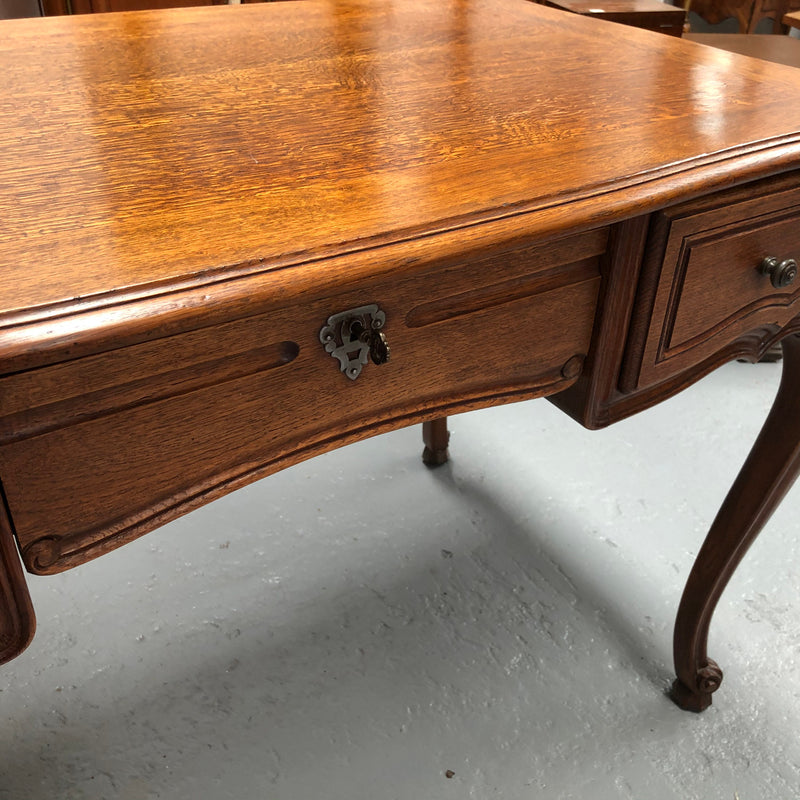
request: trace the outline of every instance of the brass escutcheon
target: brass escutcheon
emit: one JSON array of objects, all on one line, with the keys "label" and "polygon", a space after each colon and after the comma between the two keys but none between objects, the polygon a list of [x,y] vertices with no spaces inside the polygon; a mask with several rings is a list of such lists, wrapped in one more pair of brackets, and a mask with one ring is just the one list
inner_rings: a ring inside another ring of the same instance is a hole
[{"label": "brass escutcheon", "polygon": [[387,362],[390,356],[390,350],[385,335],[382,331],[386,321],[386,315],[377,304],[370,304],[335,314],[329,317],[319,334],[319,338],[326,351],[339,361],[341,371],[351,380],[357,379],[369,358],[378,366]]}]

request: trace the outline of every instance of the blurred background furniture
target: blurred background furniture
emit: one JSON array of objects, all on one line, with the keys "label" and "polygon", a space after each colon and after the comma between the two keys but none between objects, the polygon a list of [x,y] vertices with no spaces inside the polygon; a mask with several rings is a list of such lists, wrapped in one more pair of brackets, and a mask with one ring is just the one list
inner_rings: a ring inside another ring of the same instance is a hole
[{"label": "blurred background furniture", "polygon": [[[229,0],[40,0],[43,15],[47,16],[58,15],[109,12],[198,6],[227,5]],[[237,0],[237,4],[264,1],[268,2],[271,0]]]},{"label": "blurred background furniture", "polygon": [[657,0],[544,0],[542,4],[575,13],[616,22],[635,27],[653,30],[671,35],[680,37],[683,31],[685,14],[682,9]]},{"label": "blurred background furniture", "polygon": [[58,15],[92,13],[114,11],[141,10],[151,8],[165,8],[225,4],[219,0],[41,0],[42,8],[44,16]]},{"label": "blurred background furniture", "polygon": [[764,19],[773,19],[772,34],[785,33],[785,22],[784,18],[787,13],[800,10],[800,0],[690,0],[690,10],[696,13],[704,20],[713,25],[719,24],[730,18],[737,19],[740,34],[754,33],[759,23]]}]

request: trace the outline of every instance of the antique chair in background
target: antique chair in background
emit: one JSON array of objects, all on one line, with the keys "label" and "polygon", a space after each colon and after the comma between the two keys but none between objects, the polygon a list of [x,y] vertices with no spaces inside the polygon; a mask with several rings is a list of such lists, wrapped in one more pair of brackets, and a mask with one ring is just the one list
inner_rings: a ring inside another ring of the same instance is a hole
[{"label": "antique chair in background", "polygon": [[690,10],[696,13],[704,20],[713,25],[719,24],[729,18],[733,18],[737,20],[739,27],[739,33],[753,34],[762,19],[773,19],[772,33],[776,34],[785,33],[787,24],[784,19],[785,15],[790,12],[800,10],[800,0],[690,0]]}]

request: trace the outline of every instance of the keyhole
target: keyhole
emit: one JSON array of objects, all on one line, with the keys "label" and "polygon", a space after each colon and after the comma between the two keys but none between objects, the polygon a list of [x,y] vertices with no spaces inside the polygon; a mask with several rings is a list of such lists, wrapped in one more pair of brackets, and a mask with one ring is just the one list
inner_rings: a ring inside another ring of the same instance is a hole
[{"label": "keyhole", "polygon": [[364,326],[361,320],[356,319],[351,322],[350,327],[350,341],[351,343],[359,340],[362,335],[364,331]]}]

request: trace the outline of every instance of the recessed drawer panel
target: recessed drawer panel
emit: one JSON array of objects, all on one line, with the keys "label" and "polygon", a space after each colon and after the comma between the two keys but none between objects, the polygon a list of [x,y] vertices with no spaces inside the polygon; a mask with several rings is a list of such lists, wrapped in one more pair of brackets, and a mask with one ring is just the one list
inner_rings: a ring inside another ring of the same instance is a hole
[{"label": "recessed drawer panel", "polygon": [[667,358],[731,327],[736,327],[738,322],[759,314],[769,323],[774,315],[771,306],[779,309],[792,307],[800,291],[800,281],[783,288],[773,287],[769,276],[760,269],[766,253],[780,261],[787,257],[800,258],[800,207],[787,211],[780,222],[771,217],[752,220],[726,230],[689,236],[684,239],[674,282],[674,307],[667,316],[664,354]]},{"label": "recessed drawer panel", "polygon": [[[741,354],[753,357],[800,313],[800,280],[791,280],[793,264],[800,260],[800,190],[794,187],[781,191],[766,191],[768,184],[747,191],[739,190],[666,210],[654,217],[620,386],[626,392],[663,382],[697,365],[729,359]],[[774,276],[766,270],[766,259],[772,259],[773,272],[781,271]]]},{"label": "recessed drawer panel", "polygon": [[[607,231],[603,229],[552,242],[517,245],[462,262],[416,264],[402,272],[351,285],[344,281],[341,290],[240,319],[0,378],[0,468],[6,497],[27,568],[39,572],[55,572],[94,557],[215,496],[335,445],[449,411],[555,392],[575,381],[590,342],[600,280],[599,260],[607,245]],[[365,363],[354,380],[342,371],[339,360],[326,351],[323,332],[333,315],[372,305],[386,318],[381,327],[391,351],[386,364]]]}]

